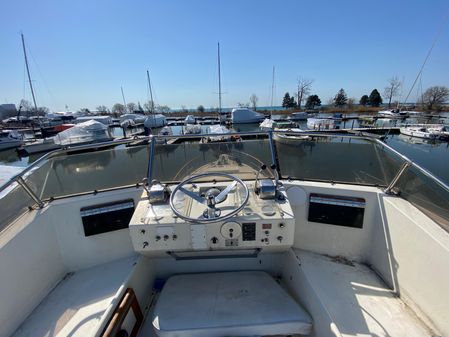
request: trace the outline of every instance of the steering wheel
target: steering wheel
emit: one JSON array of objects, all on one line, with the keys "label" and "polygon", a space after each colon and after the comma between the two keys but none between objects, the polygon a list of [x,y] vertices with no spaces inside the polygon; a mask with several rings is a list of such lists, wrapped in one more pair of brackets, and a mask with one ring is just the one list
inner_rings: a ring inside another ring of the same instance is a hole
[{"label": "steering wheel", "polygon": [[[179,183],[173,191],[170,197],[170,206],[173,212],[179,217],[189,222],[204,223],[209,223],[224,220],[229,218],[240,212],[247,203],[249,198],[249,190],[245,183],[240,179],[233,175],[224,173],[203,173],[188,178]],[[205,196],[202,196],[185,188],[185,185],[200,178],[204,178],[205,177],[223,177],[228,178],[232,181],[225,189],[221,190],[212,187],[207,192]],[[182,192],[190,198],[206,206],[202,215],[200,218],[192,218],[180,212],[176,207],[174,203],[175,197],[178,192]],[[244,189],[245,194],[243,199],[239,205],[235,206],[235,209],[225,215],[221,215],[221,210],[215,206],[225,200],[227,196],[238,184]]]}]

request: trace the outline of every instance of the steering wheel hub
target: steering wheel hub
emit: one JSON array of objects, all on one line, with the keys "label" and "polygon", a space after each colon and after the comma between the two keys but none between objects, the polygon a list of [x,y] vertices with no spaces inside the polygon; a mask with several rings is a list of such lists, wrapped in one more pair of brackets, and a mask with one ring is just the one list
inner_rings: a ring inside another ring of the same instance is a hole
[{"label": "steering wheel hub", "polygon": [[[170,197],[170,206],[175,215],[189,222],[203,223],[216,222],[227,219],[235,215],[242,210],[247,203],[249,198],[249,190],[245,183],[234,175],[223,173],[205,173],[190,177],[181,182],[173,191]],[[201,195],[186,188],[185,186],[194,182],[194,181],[206,177],[219,177],[228,179],[232,182],[222,190],[216,187],[212,187],[207,190],[205,194]],[[198,203],[205,206],[205,208],[199,217],[195,218],[187,214],[181,212],[176,206],[174,201],[178,193],[182,193],[184,194]],[[221,209],[215,206],[225,201],[229,193],[233,190],[238,187],[242,188],[244,192],[244,196],[239,198],[239,204],[230,207],[226,206],[226,210],[232,209],[225,214]]]}]

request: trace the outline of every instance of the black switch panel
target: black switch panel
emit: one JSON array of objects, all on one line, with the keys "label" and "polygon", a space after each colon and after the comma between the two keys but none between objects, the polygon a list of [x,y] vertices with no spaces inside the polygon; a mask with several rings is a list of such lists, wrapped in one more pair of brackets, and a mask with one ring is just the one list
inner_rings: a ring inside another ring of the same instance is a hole
[{"label": "black switch panel", "polygon": [[245,241],[255,241],[256,239],[256,223],[243,223],[242,226],[242,240]]}]

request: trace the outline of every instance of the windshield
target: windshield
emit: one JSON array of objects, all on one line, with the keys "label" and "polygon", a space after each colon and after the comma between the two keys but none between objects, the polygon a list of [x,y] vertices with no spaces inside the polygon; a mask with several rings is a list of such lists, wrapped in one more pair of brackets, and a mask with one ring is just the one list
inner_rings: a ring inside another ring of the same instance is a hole
[{"label": "windshield", "polygon": [[[266,165],[268,169],[261,171],[261,177],[274,177],[274,172],[268,168],[275,162],[281,180],[304,180],[351,184],[368,185],[392,188],[391,184],[407,160],[383,143],[375,140],[354,136],[295,133],[274,133],[270,143],[269,133],[229,134],[229,140],[222,142],[200,142],[201,136],[168,138],[167,144],[152,142],[140,145],[110,144],[79,150],[59,151],[31,166],[28,171],[20,176],[40,201],[139,185],[145,177],[158,180],[165,183],[175,183],[197,174],[206,173],[227,173],[244,180],[254,180],[262,165]],[[448,207],[449,189],[442,183],[419,168],[414,166],[406,170],[400,180],[393,183],[395,191],[418,207],[426,211],[434,220],[443,225],[449,223]],[[16,181],[0,187],[0,205],[3,212],[0,222],[0,230],[21,213],[36,203]],[[221,180],[217,177],[206,177],[205,180],[215,179]]]},{"label": "windshield", "polygon": [[[162,182],[176,182],[181,181],[190,176],[202,173],[228,173],[234,175],[243,180],[248,180],[255,179],[257,173],[262,165],[267,165],[268,167],[272,164],[270,144],[268,139],[256,139],[241,141],[228,142],[206,143],[192,142],[187,139],[183,139],[183,142],[178,144],[156,144],[154,148],[153,165],[151,179],[155,179]],[[261,173],[266,176],[273,176],[269,169]]]}]

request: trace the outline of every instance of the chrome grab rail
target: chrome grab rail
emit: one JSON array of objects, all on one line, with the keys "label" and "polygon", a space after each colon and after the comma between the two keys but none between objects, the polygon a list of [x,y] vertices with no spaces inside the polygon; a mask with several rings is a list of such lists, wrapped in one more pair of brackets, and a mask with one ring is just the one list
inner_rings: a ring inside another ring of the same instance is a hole
[{"label": "chrome grab rail", "polygon": [[[278,133],[283,133],[288,132],[289,134],[296,135],[327,138],[336,137],[343,138],[360,139],[375,143],[387,149],[405,161],[407,165],[403,164],[396,175],[384,191],[386,193],[390,193],[404,172],[410,167],[414,167],[437,183],[449,193],[449,186],[431,173],[417,164],[388,145],[377,139],[366,136],[348,134],[309,132],[307,131],[301,132],[290,130],[285,131],[273,130],[271,131],[260,131],[238,132],[219,134],[214,134],[214,136],[263,136],[269,139],[273,163],[276,164],[276,154],[272,135]],[[22,171],[11,178],[4,184],[0,188],[0,193],[12,184],[16,182],[24,189],[37,204],[41,207],[43,203],[33,192],[26,183],[24,176],[38,165],[45,161],[62,154],[67,154],[76,151],[104,148],[132,143],[136,141],[135,139],[124,139],[94,144],[90,144],[59,149],[47,153],[27,167]],[[152,177],[153,156],[155,143],[152,139],[156,138],[169,139],[175,138],[182,139],[194,139],[211,136],[208,134],[200,134],[196,135],[155,135],[144,137],[140,137],[139,140],[150,140],[150,157],[148,171],[148,177]],[[276,169],[279,175],[279,166]],[[32,192],[32,195],[28,192]]]}]

